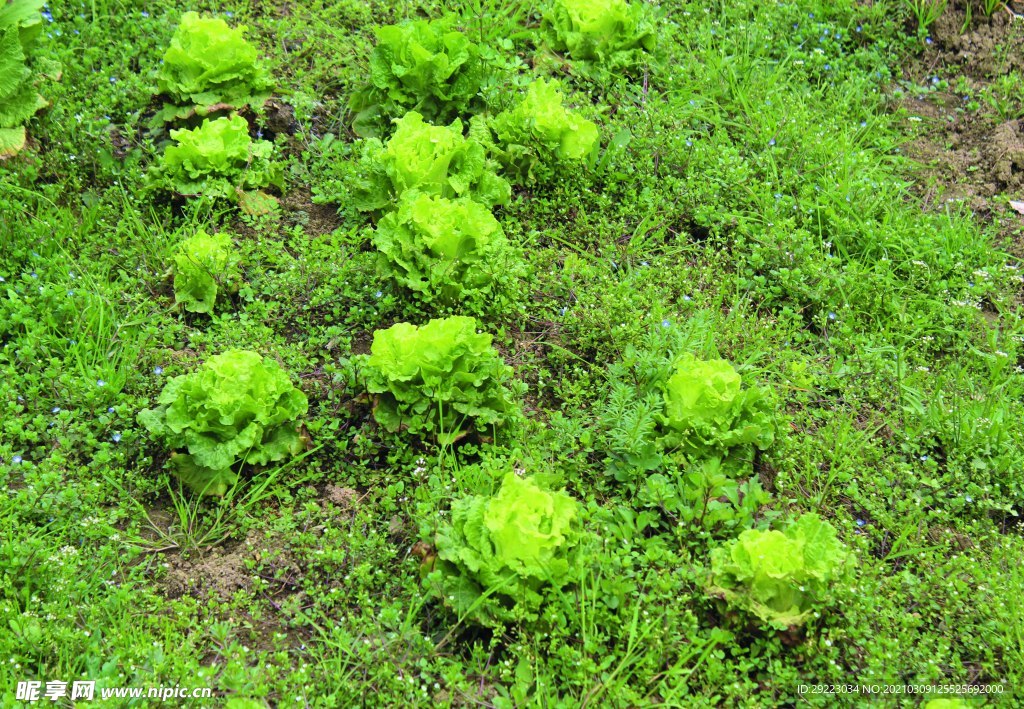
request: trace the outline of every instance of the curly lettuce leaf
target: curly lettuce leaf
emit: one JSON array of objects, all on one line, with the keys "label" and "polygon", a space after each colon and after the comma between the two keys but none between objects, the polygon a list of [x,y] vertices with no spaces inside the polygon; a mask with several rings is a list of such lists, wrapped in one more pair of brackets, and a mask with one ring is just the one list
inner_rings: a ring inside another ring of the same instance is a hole
[{"label": "curly lettuce leaf", "polygon": [[397,209],[380,220],[373,234],[373,243],[380,253],[377,271],[412,291],[415,296],[425,302],[481,308],[492,292],[518,270],[503,230],[488,208],[467,198],[451,199],[406,191]]},{"label": "curly lettuce leaf", "polygon": [[495,117],[491,124],[497,137],[497,160],[522,183],[538,178],[538,169],[542,167],[550,178],[555,162],[580,162],[593,153],[599,143],[600,136],[596,124],[563,107],[563,96],[556,83],[538,79],[529,85],[524,99],[517,105]]},{"label": "curly lettuce leaf", "polygon": [[[24,148],[27,138],[25,123],[49,103],[39,93],[36,87],[41,73],[30,68],[28,51],[41,26],[39,11],[43,3],[37,0],[15,0],[3,4],[0,8],[0,160],[13,156]],[[60,71],[54,70],[48,73],[56,76]]]},{"label": "curly lettuce leaf", "polygon": [[686,457],[697,458],[713,455],[726,456],[731,449],[756,447],[764,451],[774,441],[774,428],[767,391],[761,388],[743,389],[739,375],[729,362],[719,359],[703,361],[686,352],[678,361],[671,376],[663,386],[664,412],[659,418],[664,433],[658,440],[663,449],[680,451]]},{"label": "curly lettuce leaf", "polygon": [[645,54],[654,51],[656,44],[654,26],[642,3],[630,3],[625,0],[553,0],[543,14],[542,31],[548,38],[553,49],[566,52],[574,59],[598,63],[604,70],[627,69],[643,63]]}]

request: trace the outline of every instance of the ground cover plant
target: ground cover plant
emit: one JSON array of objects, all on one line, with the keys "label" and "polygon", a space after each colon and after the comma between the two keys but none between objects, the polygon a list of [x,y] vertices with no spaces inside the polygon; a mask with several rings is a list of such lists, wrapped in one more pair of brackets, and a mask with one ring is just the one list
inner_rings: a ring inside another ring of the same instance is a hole
[{"label": "ground cover plant", "polygon": [[1024,22],[1019,3],[814,0],[649,3],[612,1],[227,4],[214,5],[0,2],[0,119],[19,147],[0,162],[0,706],[28,706],[30,685],[78,681],[95,681],[98,705],[149,706],[147,698],[102,699],[102,692],[125,687],[211,687],[195,706],[785,707],[790,706],[1019,706],[1024,677],[1024,526],[1023,149]]}]

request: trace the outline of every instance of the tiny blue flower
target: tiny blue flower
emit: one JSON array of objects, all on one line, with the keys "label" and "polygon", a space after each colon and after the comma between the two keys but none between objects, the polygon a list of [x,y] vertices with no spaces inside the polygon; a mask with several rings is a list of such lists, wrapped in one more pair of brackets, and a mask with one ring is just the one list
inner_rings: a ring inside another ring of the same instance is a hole
[{"label": "tiny blue flower", "polygon": [[122,435],[121,433],[116,433],[111,436],[113,442],[117,443],[121,441]]},{"label": "tiny blue flower", "polygon": [[31,275],[31,278],[35,279],[39,277],[35,271],[32,271],[30,275]]},{"label": "tiny blue flower", "polygon": [[782,195],[779,193],[775,193],[773,197],[777,200],[781,199]]},{"label": "tiny blue flower", "polygon": [[973,498],[969,495],[967,495],[965,496],[965,500],[968,504],[969,503],[973,502]]},{"label": "tiny blue flower", "polygon": [[16,465],[22,463],[23,459],[21,455],[16,455],[12,457],[11,462]]},{"label": "tiny blue flower", "polygon": [[0,283],[5,282],[5,280],[1,275],[0,278]]},{"label": "tiny blue flower", "polygon": [[862,527],[866,524],[865,520],[861,519],[858,518],[855,522],[858,527]]},{"label": "tiny blue flower", "polygon": [[647,267],[649,266],[649,263],[646,261],[642,261],[641,264],[642,266]]},{"label": "tiny blue flower", "polygon": [[147,18],[150,16],[148,12],[146,11],[141,11],[141,13],[140,13],[143,18]]},{"label": "tiny blue flower", "polygon": [[113,414],[115,411],[114,407],[108,407],[107,412],[111,414]]},{"label": "tiny blue flower", "polygon": [[567,311],[567,307],[565,306],[563,306],[560,311],[560,313],[563,317],[565,315]]},{"label": "tiny blue flower", "polygon": [[96,384],[97,384],[98,387],[104,387],[106,384],[107,383],[103,380],[101,379],[98,379]]},{"label": "tiny blue flower", "polygon": [[830,321],[834,321],[838,318],[835,312],[829,312],[828,314],[828,318]]},{"label": "tiny blue flower", "polygon": [[933,43],[933,39],[929,36],[930,37],[926,37],[925,42],[930,45],[931,44]]},{"label": "tiny blue flower", "polygon": [[153,372],[156,375],[160,375],[164,372],[162,366],[159,366],[159,365],[154,367]]},{"label": "tiny blue flower", "polygon": [[661,324],[663,328],[669,328],[671,324],[669,320],[664,318]]},{"label": "tiny blue flower", "polygon": [[53,23],[54,19],[50,10],[45,6],[41,12],[42,15],[47,21]]},{"label": "tiny blue flower", "polygon": [[693,143],[692,144],[692,140],[688,139],[685,142],[687,147],[692,147]]},{"label": "tiny blue flower", "polygon": [[375,298],[379,298],[382,297],[382,291],[379,290],[375,292]]},{"label": "tiny blue flower", "polygon": [[932,85],[937,85],[940,81],[939,77],[935,76],[933,76],[931,80]]},{"label": "tiny blue flower", "polygon": [[830,64],[826,64],[825,63],[824,68],[826,71],[831,71],[832,68]]},{"label": "tiny blue flower", "polygon": [[60,407],[53,407],[51,411],[51,413],[56,414],[60,412],[61,411]]},{"label": "tiny blue flower", "polygon": [[860,124],[860,125],[862,128],[867,126],[867,122],[862,120]]},{"label": "tiny blue flower", "polygon": [[776,144],[776,140],[773,138],[772,138],[768,141],[768,145],[770,146],[774,146]]},{"label": "tiny blue flower", "polygon": [[862,25],[857,25],[856,30],[856,32],[860,33],[862,30]]},{"label": "tiny blue flower", "polygon": [[830,34],[830,30],[826,28],[822,31],[825,36],[829,36]]},{"label": "tiny blue flower", "polygon": [[687,295],[683,295],[683,300],[687,302],[693,301],[692,300],[691,296]]},{"label": "tiny blue flower", "polygon": [[689,103],[691,106],[695,106],[696,104],[695,100],[691,99],[690,101],[689,99]]},{"label": "tiny blue flower", "polygon": [[225,11],[224,14],[226,17],[231,18],[233,17],[233,12],[229,11]]},{"label": "tiny blue flower", "polygon": [[919,457],[921,462],[926,462],[929,460],[929,456],[925,455],[923,455]]},{"label": "tiny blue flower", "polygon": [[113,76],[111,76],[110,78],[109,76],[109,81],[111,84],[115,84],[117,82],[117,78]]},{"label": "tiny blue flower", "polygon": [[67,293],[68,296],[74,296],[74,290],[68,290]]}]

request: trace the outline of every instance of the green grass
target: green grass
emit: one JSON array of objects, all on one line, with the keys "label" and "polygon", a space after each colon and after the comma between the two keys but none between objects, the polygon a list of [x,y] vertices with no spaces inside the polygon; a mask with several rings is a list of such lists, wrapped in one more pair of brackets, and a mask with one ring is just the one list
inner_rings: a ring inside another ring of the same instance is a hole
[{"label": "green grass", "polygon": [[[374,330],[432,315],[394,284],[378,279],[366,219],[342,205],[314,205],[307,196],[335,178],[352,153],[346,98],[366,80],[373,24],[444,13],[439,3],[150,6],[97,0],[52,8],[38,52],[63,63],[63,80],[43,86],[52,106],[30,122],[31,149],[0,166],[0,588],[0,706],[14,706],[17,681],[94,679],[104,686],[211,685],[217,695],[277,706],[745,706],[832,705],[852,698],[797,694],[798,684],[999,684],[1003,695],[969,699],[971,705],[1011,705],[1024,677],[1020,510],[1024,507],[1024,335],[1020,267],[986,221],[957,206],[926,209],[915,192],[916,168],[903,152],[910,130],[891,92],[936,2],[674,2],[661,6],[659,62],[634,76],[589,71],[533,46],[540,7],[518,1],[466,5],[462,26],[502,59],[507,80],[485,87],[485,98],[499,108],[537,73],[556,73],[575,106],[615,145],[593,169],[567,170],[558,181],[522,189],[496,216],[532,269],[514,297],[525,306],[483,319],[503,356],[527,386],[525,423],[496,442],[440,448],[375,426],[351,357],[365,352]],[[771,497],[752,522],[761,528],[812,510],[831,522],[859,562],[830,605],[798,632],[777,634],[708,596],[709,550],[738,529],[684,524],[609,473],[609,395],[629,348],[640,358],[687,350],[734,361],[747,383],[771,387],[780,412],[776,442],[756,459],[754,473]],[[182,12],[212,10],[246,25],[296,117],[295,133],[275,138],[289,184],[279,213],[254,219],[227,208],[175,203],[145,187],[144,173],[164,148],[146,131],[155,68]],[[537,620],[486,630],[459,618],[425,591],[414,546],[430,539],[457,496],[493,493],[504,469],[552,473],[584,507],[585,574],[551,598]],[[233,346],[278,358],[310,399],[311,450],[286,464],[250,475],[223,500],[194,497],[163,470],[166,455],[135,420],[172,377]],[[199,228],[233,233],[246,286],[212,318],[178,312],[165,274],[176,244]],[[1019,75],[997,81],[974,108],[1007,118],[1020,115]],[[242,582],[217,586],[211,558]],[[181,569],[195,585],[170,592]],[[908,704],[903,696],[871,698],[888,707]]]}]

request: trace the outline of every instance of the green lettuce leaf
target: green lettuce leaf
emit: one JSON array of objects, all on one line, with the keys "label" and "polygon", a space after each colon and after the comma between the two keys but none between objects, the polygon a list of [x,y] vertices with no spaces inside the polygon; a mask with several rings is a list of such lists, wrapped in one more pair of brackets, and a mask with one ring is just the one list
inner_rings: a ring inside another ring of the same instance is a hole
[{"label": "green lettuce leaf", "polygon": [[471,137],[464,137],[462,123],[457,118],[450,126],[435,126],[424,122],[420,114],[413,111],[395,121],[396,130],[386,145],[375,139],[364,140],[362,155],[351,179],[347,195],[337,195],[339,201],[347,201],[360,211],[377,211],[392,208],[406,191],[414,190],[428,195],[451,198],[466,197],[489,207],[508,203],[511,193],[510,184],[496,174],[497,165],[487,157],[485,147]]},{"label": "green lettuce leaf", "polygon": [[547,37],[553,49],[566,52],[574,59],[599,63],[605,70],[627,69],[642,64],[645,54],[654,51],[656,44],[654,25],[642,3],[630,3],[625,0],[553,0],[543,13],[541,30]]},{"label": "green lettuce leaf", "polygon": [[529,84],[525,97],[519,104],[495,117],[491,124],[497,137],[496,159],[520,182],[528,182],[541,177],[551,177],[558,162],[579,162],[591,155],[598,145],[600,137],[596,124],[563,107],[563,96],[556,83],[539,79]]},{"label": "green lettuce leaf", "polygon": [[703,361],[686,352],[677,362],[672,375],[663,386],[664,412],[658,419],[664,432],[658,442],[665,450],[676,450],[690,458],[728,455],[731,448],[752,451],[754,446],[764,451],[774,441],[774,426],[767,390],[759,388],[743,389],[739,375],[729,362],[719,359]]}]

